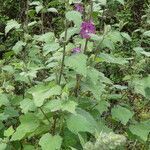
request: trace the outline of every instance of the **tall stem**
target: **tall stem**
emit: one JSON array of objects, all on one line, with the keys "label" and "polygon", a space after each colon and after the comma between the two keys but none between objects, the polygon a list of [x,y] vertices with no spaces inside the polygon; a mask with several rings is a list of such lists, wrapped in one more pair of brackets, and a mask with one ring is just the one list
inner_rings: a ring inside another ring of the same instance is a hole
[{"label": "tall stem", "polygon": [[64,68],[65,54],[66,50],[67,38],[67,20],[65,24],[66,25],[65,30],[64,44],[63,47],[63,54],[62,59],[60,72],[58,82],[59,86],[60,85],[63,72]]}]

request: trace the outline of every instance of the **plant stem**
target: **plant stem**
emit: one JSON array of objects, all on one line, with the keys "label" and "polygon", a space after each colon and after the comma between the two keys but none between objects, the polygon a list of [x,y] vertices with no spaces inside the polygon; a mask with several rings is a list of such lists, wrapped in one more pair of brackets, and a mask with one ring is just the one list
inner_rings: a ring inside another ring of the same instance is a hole
[{"label": "plant stem", "polygon": [[40,109],[42,113],[45,117],[49,123],[51,123],[49,119],[41,107],[38,108]]},{"label": "plant stem", "polygon": [[63,51],[63,55],[61,64],[60,75],[59,74],[58,84],[60,85],[63,72],[64,68],[65,54],[66,50],[67,36],[67,22],[66,20],[65,34],[64,40]]}]

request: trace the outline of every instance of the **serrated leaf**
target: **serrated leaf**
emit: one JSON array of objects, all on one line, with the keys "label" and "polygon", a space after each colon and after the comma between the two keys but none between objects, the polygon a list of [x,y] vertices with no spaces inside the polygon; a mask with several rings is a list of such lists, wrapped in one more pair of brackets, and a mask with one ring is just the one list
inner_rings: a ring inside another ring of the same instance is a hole
[{"label": "serrated leaf", "polygon": [[8,98],[6,94],[0,94],[0,108],[3,104],[4,105],[6,106],[9,102]]},{"label": "serrated leaf", "polygon": [[86,64],[87,60],[87,56],[83,54],[79,53],[81,54],[75,54],[68,57],[67,57],[65,61],[65,65],[74,70],[75,71],[77,71],[75,72],[84,76],[88,75],[87,74],[87,68]]},{"label": "serrated leaf", "polygon": [[143,36],[145,36],[150,37],[150,30],[145,32],[144,31]]},{"label": "serrated leaf", "polygon": [[42,150],[60,150],[62,141],[62,138],[58,135],[52,136],[51,134],[47,133],[45,134],[41,137],[41,138],[39,142],[40,147],[41,145]]},{"label": "serrated leaf", "polygon": [[12,29],[16,29],[20,28],[21,25],[19,24],[18,23],[16,20],[9,20],[7,23],[6,27],[5,28],[5,34],[6,34]]},{"label": "serrated leaf", "polygon": [[61,93],[61,87],[57,85],[52,87],[49,85],[40,84],[38,85],[37,85],[30,90],[30,91],[28,92],[32,94],[35,105],[38,107],[42,106],[45,100],[53,96],[60,95]]},{"label": "serrated leaf", "polygon": [[70,115],[67,120],[67,126],[70,131],[76,134],[78,134],[78,132],[85,132],[94,133],[98,128],[97,124],[93,117],[87,112],[83,110],[79,109],[78,111],[77,109],[77,113],[76,115],[74,114]]},{"label": "serrated leaf", "polygon": [[124,32],[121,32],[121,35],[126,39],[129,41],[133,41],[132,40],[129,34]]},{"label": "serrated leaf", "polygon": [[120,106],[115,106],[117,107],[112,108],[111,113],[113,118],[117,120],[118,121],[122,121],[120,122],[124,125],[126,125],[130,118],[131,119],[133,117],[134,113],[128,109],[124,107]]},{"label": "serrated leaf", "polygon": [[76,27],[80,27],[82,22],[82,18],[81,13],[80,13],[77,11],[70,11],[66,13],[66,17],[68,21],[73,21],[76,26]]},{"label": "serrated leaf", "polygon": [[123,65],[129,62],[124,58],[116,57],[115,57],[111,54],[102,53],[98,56],[103,59],[103,61],[110,63],[118,64]]},{"label": "serrated leaf", "polygon": [[144,55],[148,57],[150,57],[150,52],[143,51],[145,50],[141,47],[136,47],[132,49],[138,54],[139,54],[139,53]]},{"label": "serrated leaf", "polygon": [[142,79],[137,79],[133,80],[133,84],[134,86],[135,92],[141,94],[145,97],[149,99],[150,99],[150,74],[149,76]]},{"label": "serrated leaf", "polygon": [[20,116],[20,120],[21,124],[17,127],[16,131],[12,136],[11,141],[14,141],[23,139],[26,135],[26,134],[34,132],[38,127],[40,123],[36,116],[34,114],[30,113]]},{"label": "serrated leaf", "polygon": [[140,137],[140,139],[144,140],[142,141],[147,141],[148,136],[150,132],[150,120],[146,120],[148,121],[144,121],[142,122],[134,124],[136,125],[131,125],[130,124],[129,129],[132,133],[133,134],[139,137]]},{"label": "serrated leaf", "polygon": [[6,130],[4,132],[4,136],[9,137],[14,133],[14,130],[12,126],[10,127]]},{"label": "serrated leaf", "polygon": [[20,108],[21,108],[23,113],[26,113],[30,111],[34,111],[35,109],[36,108],[34,103],[33,100],[28,99],[24,99],[24,100],[20,102]]},{"label": "serrated leaf", "polygon": [[16,55],[17,54],[23,49],[23,45],[24,47],[26,44],[26,43],[22,41],[18,41],[12,49]]}]

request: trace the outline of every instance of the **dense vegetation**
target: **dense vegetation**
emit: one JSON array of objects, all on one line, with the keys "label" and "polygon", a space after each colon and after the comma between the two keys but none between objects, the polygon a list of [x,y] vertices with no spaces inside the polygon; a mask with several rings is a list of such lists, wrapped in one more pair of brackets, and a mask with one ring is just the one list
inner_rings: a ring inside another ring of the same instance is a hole
[{"label": "dense vegetation", "polygon": [[118,150],[150,150],[150,58],[150,0],[56,0],[0,0],[0,150],[109,150],[113,149]]}]

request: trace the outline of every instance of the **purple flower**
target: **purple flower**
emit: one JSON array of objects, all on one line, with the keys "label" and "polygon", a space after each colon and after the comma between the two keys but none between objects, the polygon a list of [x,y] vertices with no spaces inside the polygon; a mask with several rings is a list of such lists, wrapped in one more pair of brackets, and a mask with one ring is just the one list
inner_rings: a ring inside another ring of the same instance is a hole
[{"label": "purple flower", "polygon": [[91,21],[84,21],[81,26],[80,34],[82,38],[89,39],[90,38],[90,34],[95,34],[95,30],[96,31],[94,23]]},{"label": "purple flower", "polygon": [[75,3],[74,6],[76,11],[80,12],[82,14],[84,10],[84,8],[82,4],[80,3]]},{"label": "purple flower", "polygon": [[73,47],[73,52],[76,53],[77,53],[81,52],[81,48],[79,47],[75,47],[74,49]]}]

